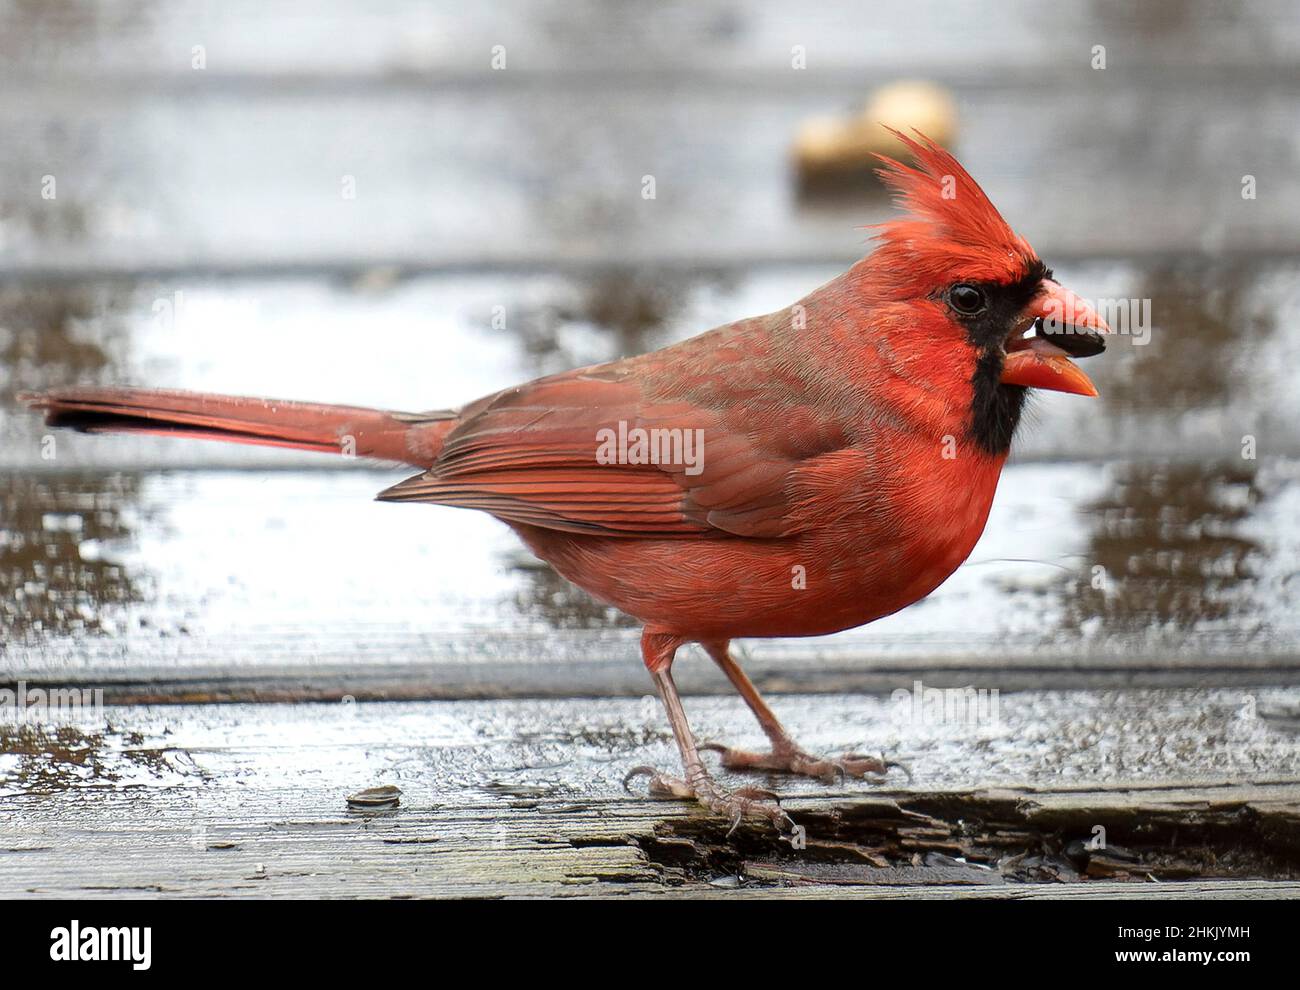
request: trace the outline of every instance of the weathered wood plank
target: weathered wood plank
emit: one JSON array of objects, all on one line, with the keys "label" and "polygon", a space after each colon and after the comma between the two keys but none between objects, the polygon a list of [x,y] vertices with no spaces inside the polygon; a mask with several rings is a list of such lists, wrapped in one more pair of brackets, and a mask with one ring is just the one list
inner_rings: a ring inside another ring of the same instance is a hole
[{"label": "weathered wood plank", "polygon": [[[13,688],[20,679],[30,689],[57,689],[73,683],[100,688],[108,705],[302,702],[464,700],[594,697],[645,697],[651,690],[632,637],[623,637],[608,660],[491,661],[463,665],[438,660],[425,664],[367,661],[364,665],[327,662],[300,637],[287,634],[266,640],[260,652],[290,661],[284,665],[266,663],[248,671],[244,642],[210,650],[227,664],[195,666],[182,673],[156,667],[128,667],[92,674],[41,666],[35,673],[0,667],[0,687]],[[1276,687],[1300,684],[1300,655],[1264,654],[1233,667],[1224,657],[1199,657],[1174,654],[1134,657],[1117,668],[1107,656],[1080,663],[1061,652],[1004,655],[1001,668],[991,656],[952,657],[943,655],[847,656],[841,662],[821,657],[790,657],[778,650],[751,658],[744,666],[763,694],[841,694],[910,690],[917,679],[930,686],[970,686],[1003,693],[1052,689],[1106,691],[1117,687],[1173,689],[1211,683],[1224,688],[1239,687],[1238,703],[1264,681]],[[731,696],[734,690],[716,668],[703,662],[687,662],[676,668],[678,684],[685,693]],[[113,643],[105,643],[104,655],[111,654]]]},{"label": "weathered wood plank", "polygon": [[[1044,873],[1036,884],[1022,876],[931,861],[858,869],[843,862],[843,848],[810,835],[807,850],[795,853],[758,829],[745,828],[732,840],[723,840],[724,825],[703,822],[689,809],[675,805],[601,800],[576,804],[548,801],[529,808],[404,809],[383,817],[280,817],[258,802],[217,813],[194,807],[192,816],[162,815],[133,826],[123,823],[141,810],[139,802],[110,799],[93,814],[80,805],[81,824],[71,828],[45,823],[18,840],[7,828],[0,838],[5,896],[111,896],[133,893],[173,896],[386,897],[637,895],[692,896],[714,892],[871,897],[953,895],[1001,897],[1125,895],[1152,897],[1213,893],[1219,883],[1269,896],[1296,896],[1300,887],[1294,868],[1281,880],[1237,879],[1224,867],[1222,880],[1168,872],[1183,847],[1164,853],[1166,866],[1087,877]],[[1194,791],[1172,801],[1134,789],[1106,803],[1081,794],[1045,801],[1055,826],[1108,816],[1167,816],[1205,823],[1204,795]],[[1223,795],[1223,818],[1263,814],[1285,818],[1290,832],[1289,856],[1295,857],[1297,788],[1232,792]],[[832,807],[840,814],[884,814],[908,806],[909,798],[879,796],[867,802],[839,798]],[[963,815],[988,814],[1002,796],[967,791],[946,796]],[[797,820],[816,821],[832,806],[823,798],[789,802]],[[886,856],[898,853],[886,829],[873,853]],[[977,822],[963,820],[971,841],[981,835]],[[1065,860],[1043,856],[1046,866],[1060,869]]]},{"label": "weathered wood plank", "polygon": [[[67,20],[0,9],[0,123],[9,139],[0,150],[0,187],[7,189],[5,270],[46,274],[70,271],[191,277],[198,272],[302,272],[307,265],[342,273],[362,263],[413,269],[687,261],[693,267],[801,259],[851,261],[861,250],[860,224],[882,219],[883,196],[806,209],[791,193],[788,146],[808,116],[859,109],[873,85],[923,70],[953,85],[961,107],[961,153],[1009,217],[1022,217],[1037,247],[1055,256],[1184,251],[1296,252],[1295,148],[1265,137],[1297,127],[1295,12],[1283,4],[1185,20],[1170,39],[1135,17],[1086,5],[1048,23],[1015,4],[989,12],[982,25],[826,2],[819,13],[776,14],[764,5],[690,5],[680,11],[622,9],[608,17],[525,5],[485,16],[461,9],[432,16],[421,7],[379,19],[325,3],[309,24],[283,9],[258,9],[255,19],[179,10],[147,23],[81,14]],[[1243,209],[1237,186],[1248,167],[1270,208]],[[35,200],[30,177],[49,173],[64,178],[56,200]],[[1078,224],[1078,211],[1104,207],[1126,218],[1123,224]],[[213,57],[200,71],[190,65],[197,23]],[[644,174],[656,175],[662,193],[649,211],[638,192]],[[1103,73],[1090,65],[1092,44],[1105,44],[1111,61]],[[344,175],[357,179],[357,197],[344,203],[338,189]],[[1105,142],[1077,120],[1107,120]],[[790,65],[795,44],[807,51],[806,69]],[[509,53],[504,72],[492,67],[497,45]],[[1045,175],[1065,196],[1042,195]]]},{"label": "weathered wood plank", "polygon": [[[128,16],[109,0],[67,7],[9,5],[0,10],[0,28],[9,43],[1,70],[6,82],[40,78],[80,83],[85,87],[230,85],[232,77],[290,90],[308,81],[354,89],[375,84],[423,89],[451,74],[484,86],[523,87],[551,78],[590,88],[593,77],[628,74],[654,81],[685,76],[695,82],[734,74],[771,74],[789,83],[789,46],[799,39],[809,51],[809,69],[798,84],[807,88],[827,73],[850,79],[915,74],[918,50],[934,54],[925,70],[946,76],[1015,78],[1023,87],[1067,87],[1090,69],[1088,59],[1079,57],[1079,39],[1095,36],[1109,44],[1113,71],[1143,72],[1157,79],[1231,68],[1237,78],[1271,68],[1282,72],[1299,60],[1292,6],[1282,0],[1258,0],[1250,5],[1153,14],[1141,7],[1070,4],[1043,19],[1032,0],[992,4],[979,18],[948,25],[941,2],[890,8],[850,5],[834,0],[804,0],[797,9],[758,2],[704,2],[647,9],[540,5],[529,0],[503,0],[488,7],[466,6],[451,0],[394,0],[377,10],[334,1],[315,4],[308,19],[293,0],[271,0],[221,16],[201,0],[175,0],[146,18]],[[215,56],[200,74],[190,64],[196,32]],[[497,43],[510,50],[509,72],[491,72],[490,53]]]},{"label": "weathered wood plank", "polygon": [[[672,748],[654,706],[621,699],[403,704],[170,706],[108,709],[105,723],[52,730],[7,726],[0,737],[0,896],[280,897],[785,896],[795,897],[1296,896],[1300,893],[1300,775],[1293,728],[1261,718],[1246,724],[1206,692],[1138,692],[1101,699],[1081,692],[1012,696],[997,726],[882,725],[881,699],[796,697],[780,705],[792,728],[811,748],[833,752],[862,745],[868,730],[911,764],[915,780],[825,787],[810,781],[774,780],[807,840],[797,849],[756,825],[726,837],[727,826],[684,804],[628,797],[618,781],[637,762],[671,766]],[[737,704],[693,697],[687,704],[701,734],[754,745],[756,734]],[[348,811],[345,795],[376,783],[396,783],[405,793],[393,810]],[[1269,695],[1273,708],[1298,700],[1293,689]],[[1083,849],[1101,833],[1106,848]]]},{"label": "weathered wood plank", "polygon": [[[527,696],[649,693],[633,624],[537,564],[505,526],[487,516],[442,508],[377,504],[372,495],[403,472],[225,472],[117,474],[107,470],[69,477],[0,477],[0,681],[100,686],[110,702]],[[1300,677],[1300,583],[1293,580],[1292,520],[1286,515],[1300,472],[1300,460],[1268,466],[1268,477],[1250,481],[1216,469],[1141,472],[1086,464],[1020,465],[1008,468],[986,530],[970,561],[923,602],[860,629],[815,639],[744,642],[746,668],[768,690],[794,693],[910,690],[917,678],[934,685],[998,688],[1295,684]],[[687,690],[719,691],[724,681],[693,647],[678,665]],[[1182,477],[1189,505],[1174,522],[1162,486]],[[1109,575],[1109,594],[1091,586],[1098,565]],[[70,437],[95,443],[112,457],[111,437]],[[59,433],[60,457],[78,456]]]}]

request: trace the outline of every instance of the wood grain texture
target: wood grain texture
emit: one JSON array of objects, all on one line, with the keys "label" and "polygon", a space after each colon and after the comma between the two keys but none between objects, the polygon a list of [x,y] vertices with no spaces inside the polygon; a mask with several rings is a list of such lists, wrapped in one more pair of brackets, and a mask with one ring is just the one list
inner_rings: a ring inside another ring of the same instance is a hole
[{"label": "wood grain texture", "polygon": [[[1016,765],[970,736],[927,750],[916,733],[903,738],[916,779],[825,787],[809,781],[772,780],[807,839],[799,850],[755,824],[726,837],[726,825],[687,805],[628,796],[618,786],[623,772],[640,761],[671,767],[671,745],[652,708],[628,700],[326,705],[181,705],[108,708],[103,725],[5,728],[0,737],[0,897],[754,897],[1294,897],[1300,894],[1300,778],[1292,731],[1269,722],[1257,736],[1228,741],[1208,723],[1205,706],[1146,698],[1154,734],[1121,731],[1136,709],[1119,698],[1101,709],[1117,743],[1091,776],[1027,729],[1037,719],[1051,735],[1070,714],[1084,726],[1097,699],[1077,694],[1025,696],[1006,722],[1022,744]],[[786,698],[790,725],[807,744],[833,752],[851,743],[842,729],[852,698]],[[687,703],[703,732],[748,744],[754,735],[736,704],[693,697]],[[397,784],[404,792],[396,809],[348,811],[346,795],[379,783]],[[1207,731],[1201,767],[1161,761],[1156,750]],[[1079,854],[1101,827],[1107,847]]]}]

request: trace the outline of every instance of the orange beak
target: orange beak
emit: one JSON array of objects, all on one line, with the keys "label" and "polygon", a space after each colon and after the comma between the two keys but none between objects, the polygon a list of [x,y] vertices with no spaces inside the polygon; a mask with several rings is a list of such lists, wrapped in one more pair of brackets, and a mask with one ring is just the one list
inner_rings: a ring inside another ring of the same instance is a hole
[{"label": "orange beak", "polygon": [[1080,332],[1074,328],[1106,334],[1112,331],[1092,307],[1070,290],[1049,279],[1044,279],[1039,292],[1025,309],[1023,327],[1006,343],[1007,355],[1000,379],[1002,383],[1096,397],[1099,393],[1087,375],[1070,360],[1068,352],[1045,337],[1024,338],[1018,335],[1031,323],[1040,319],[1060,333]]}]

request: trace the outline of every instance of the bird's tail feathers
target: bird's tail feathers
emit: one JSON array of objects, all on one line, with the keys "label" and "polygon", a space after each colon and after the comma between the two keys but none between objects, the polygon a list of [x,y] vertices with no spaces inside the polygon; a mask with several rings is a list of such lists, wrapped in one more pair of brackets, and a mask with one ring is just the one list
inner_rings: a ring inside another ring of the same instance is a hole
[{"label": "bird's tail feathers", "polygon": [[178,436],[333,453],[425,467],[431,466],[458,416],[454,411],[405,413],[357,407],[167,390],[109,387],[78,386],[22,395],[18,398],[45,413],[46,423],[92,433],[131,433]]}]

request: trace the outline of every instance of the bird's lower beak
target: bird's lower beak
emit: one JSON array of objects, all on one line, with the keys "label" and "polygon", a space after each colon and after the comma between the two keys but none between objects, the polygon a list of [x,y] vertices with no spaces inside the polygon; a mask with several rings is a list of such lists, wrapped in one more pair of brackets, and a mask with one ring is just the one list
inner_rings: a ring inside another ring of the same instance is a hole
[{"label": "bird's lower beak", "polygon": [[[1089,304],[1070,290],[1049,279],[1044,279],[1039,291],[1024,312],[1024,319],[1005,345],[1007,353],[1000,379],[1002,383],[1096,397],[1099,393],[1087,375],[1070,360],[1070,355],[1085,356],[1105,349],[1099,334],[1111,333],[1109,327]],[[1046,329],[1046,333],[1029,337],[1021,336],[1029,326]]]}]

